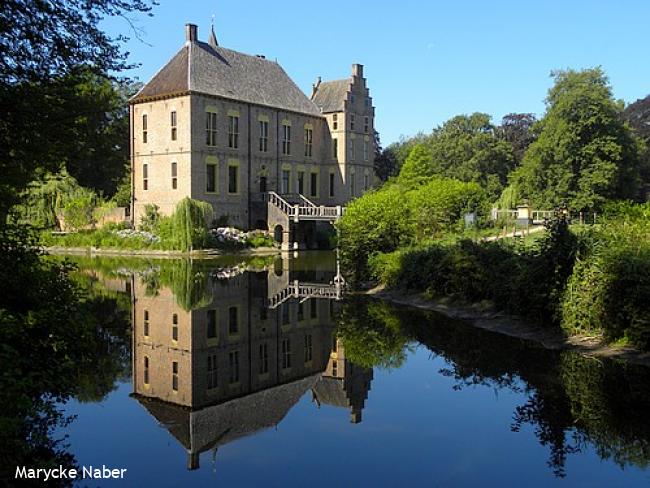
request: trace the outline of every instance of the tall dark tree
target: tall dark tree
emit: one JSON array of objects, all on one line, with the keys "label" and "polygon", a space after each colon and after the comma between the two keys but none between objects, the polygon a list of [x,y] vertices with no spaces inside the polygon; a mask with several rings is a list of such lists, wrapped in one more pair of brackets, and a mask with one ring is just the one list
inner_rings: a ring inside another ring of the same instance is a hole
[{"label": "tall dark tree", "polygon": [[570,70],[553,73],[555,83],[548,93],[546,114],[539,124],[539,136],[526,153],[523,163],[515,172],[511,180],[523,198],[527,198],[537,207],[553,208],[567,201],[573,210],[598,209],[610,198],[635,198],[637,194],[641,146],[628,125],[621,120],[622,105],[613,98],[610,82],[601,68],[579,71]]},{"label": "tall dark tree", "polygon": [[535,135],[533,127],[537,120],[532,113],[512,113],[505,115],[502,119],[501,124],[497,129],[499,135],[507,142],[511,144],[517,166],[523,159],[524,154],[528,147],[535,139]]},{"label": "tall dark tree", "polygon": [[121,49],[122,37],[112,38],[98,27],[103,19],[110,16],[126,16],[133,12],[149,12],[156,0],[63,0],[52,2],[29,0],[4,0],[0,15],[0,169],[3,176],[0,182],[0,215],[6,215],[7,209],[16,202],[18,193],[35,177],[39,168],[56,170],[74,154],[79,120],[96,112],[97,107],[90,107],[78,89],[90,72],[99,77],[106,77],[127,68],[126,55]]},{"label": "tall dark tree", "polygon": [[396,176],[398,173],[398,165],[397,156],[392,146],[388,146],[387,148],[382,148],[379,134],[376,130],[374,133],[375,153],[374,166],[377,177],[383,182],[387,181],[392,176]]},{"label": "tall dark tree", "polygon": [[645,147],[641,155],[640,174],[643,194],[640,196],[644,199],[650,199],[650,94],[644,98],[636,101],[626,107],[622,114],[623,119],[635,130],[636,135],[644,141]]}]

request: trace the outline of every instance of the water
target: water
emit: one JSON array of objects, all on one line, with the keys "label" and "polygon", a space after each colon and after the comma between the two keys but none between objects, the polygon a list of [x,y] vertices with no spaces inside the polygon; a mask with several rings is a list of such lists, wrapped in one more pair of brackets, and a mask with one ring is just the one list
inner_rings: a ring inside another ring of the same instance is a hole
[{"label": "water", "polygon": [[585,358],[573,353],[547,351],[530,343],[479,330],[436,314],[410,310],[371,300],[337,297],[336,259],[330,254],[312,254],[297,260],[258,259],[243,263],[235,257],[212,262],[81,260],[79,278],[101,300],[104,319],[112,305],[115,317],[107,337],[110,344],[98,358],[98,363],[111,365],[90,376],[79,398],[65,403],[64,412],[74,420],[54,433],[68,436],[68,449],[79,465],[127,468],[124,486],[332,486],[407,486],[646,486],[650,480],[650,377],[647,368]]}]

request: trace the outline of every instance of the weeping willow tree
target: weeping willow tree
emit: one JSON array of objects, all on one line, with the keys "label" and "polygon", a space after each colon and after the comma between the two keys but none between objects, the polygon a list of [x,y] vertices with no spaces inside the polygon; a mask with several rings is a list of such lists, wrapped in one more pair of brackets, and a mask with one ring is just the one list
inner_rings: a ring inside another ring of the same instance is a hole
[{"label": "weeping willow tree", "polygon": [[84,200],[95,200],[95,194],[90,190],[80,186],[76,179],[63,170],[58,173],[48,173],[41,179],[31,182],[23,194],[22,202],[17,208],[21,222],[30,224],[38,228],[55,228],[58,224],[58,215],[72,202]]},{"label": "weeping willow tree", "polygon": [[201,266],[198,266],[188,259],[165,262],[161,267],[160,272],[160,280],[161,284],[170,288],[174,296],[177,303],[183,310],[188,311],[199,308],[205,307],[211,303],[212,299],[212,291],[208,281],[209,272]]},{"label": "weeping willow tree", "polygon": [[170,230],[171,234],[170,239],[174,249],[185,251],[203,247],[208,241],[207,223],[212,220],[213,212],[212,206],[208,203],[188,198],[184,198],[177,205],[174,212],[170,218]]}]

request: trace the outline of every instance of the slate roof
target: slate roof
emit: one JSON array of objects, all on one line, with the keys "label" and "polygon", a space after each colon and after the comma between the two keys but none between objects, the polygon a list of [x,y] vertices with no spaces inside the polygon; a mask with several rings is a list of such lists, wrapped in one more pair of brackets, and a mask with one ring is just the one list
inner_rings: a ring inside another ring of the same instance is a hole
[{"label": "slate roof", "polygon": [[187,42],[173,58],[131,99],[132,104],[156,97],[190,92],[195,92],[312,115],[322,115],[318,107],[310,100],[290,78],[279,64],[273,61],[202,42]]},{"label": "slate roof", "polygon": [[324,113],[344,111],[344,103],[347,98],[347,94],[351,84],[350,78],[339,80],[321,82],[316,92],[312,98],[312,102]]},{"label": "slate roof", "polygon": [[306,392],[315,386],[320,374],[316,374],[286,384],[280,385],[219,404],[193,411],[189,409],[139,395],[134,396],[177,440],[189,452],[201,452],[230,443],[235,440],[277,425]]}]

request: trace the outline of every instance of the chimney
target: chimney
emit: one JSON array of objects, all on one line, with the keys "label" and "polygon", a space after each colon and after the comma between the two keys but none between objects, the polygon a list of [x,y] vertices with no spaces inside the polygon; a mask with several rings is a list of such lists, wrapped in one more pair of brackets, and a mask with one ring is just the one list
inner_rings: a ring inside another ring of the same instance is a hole
[{"label": "chimney", "polygon": [[191,42],[197,42],[198,34],[198,29],[197,25],[189,23],[188,22],[185,26],[186,37],[186,41]]},{"label": "chimney", "polygon": [[193,452],[188,452],[188,462],[187,469],[190,470],[194,470],[199,469],[200,465],[200,462],[199,453]]},{"label": "chimney", "polygon": [[359,64],[353,64],[352,67],[352,74],[354,77],[363,78],[363,65]]}]

